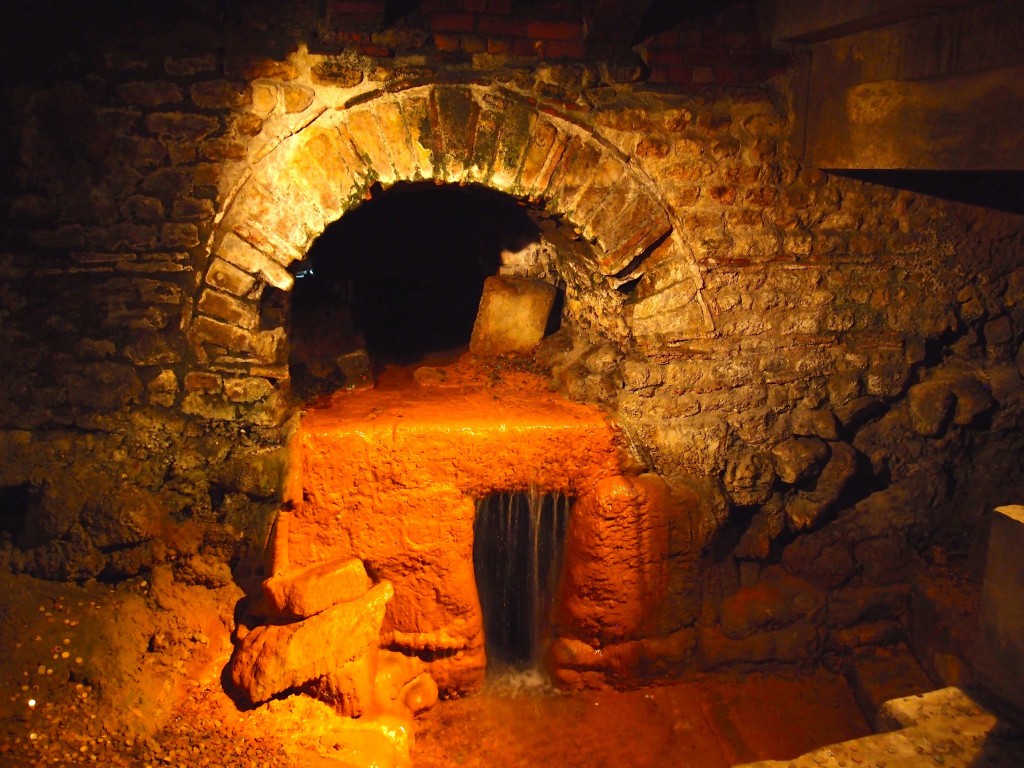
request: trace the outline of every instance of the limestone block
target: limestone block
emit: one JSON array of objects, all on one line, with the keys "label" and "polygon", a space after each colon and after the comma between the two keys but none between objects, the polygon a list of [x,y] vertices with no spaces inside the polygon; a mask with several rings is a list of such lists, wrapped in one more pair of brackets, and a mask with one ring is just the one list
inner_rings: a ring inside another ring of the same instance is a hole
[{"label": "limestone block", "polygon": [[948,687],[923,693],[888,700],[879,709],[874,721],[877,732],[889,732],[953,718],[986,716],[991,714],[988,709],[977,701],[966,691],[958,687]]},{"label": "limestone block", "polygon": [[987,557],[982,589],[979,642],[975,658],[976,673],[979,681],[1018,709],[1024,711],[1024,560],[1020,557],[1024,548],[1024,505],[1002,506],[995,510],[990,531]]},{"label": "limestone block", "polygon": [[777,474],[782,481],[789,484],[795,484],[815,476],[825,463],[829,456],[828,446],[822,441],[815,438],[791,438],[780,443],[772,449]]},{"label": "limestone block", "polygon": [[371,365],[369,357],[365,350],[361,349],[338,356],[335,362],[344,377],[344,386],[348,389],[373,387],[373,378]]},{"label": "limestone block", "polygon": [[418,657],[381,649],[378,654],[377,672],[374,685],[376,699],[379,706],[386,707],[390,704],[396,707],[404,707],[415,714],[431,708],[438,698],[437,684],[425,669],[425,665]]},{"label": "limestone block", "polygon": [[852,446],[841,442],[829,443],[831,456],[814,483],[813,489],[799,494],[792,498],[786,507],[786,516],[791,530],[800,530],[814,525],[822,515],[829,510],[855,475],[857,468],[857,452]]},{"label": "limestone block", "polygon": [[381,582],[360,598],[333,607],[296,624],[260,626],[247,634],[229,664],[232,684],[253,703],[263,702],[282,692],[318,681],[333,674],[332,679],[319,684],[338,697],[365,694],[361,680],[366,663],[349,666],[371,654],[375,658],[386,605],[395,592],[389,582]]},{"label": "limestone block", "polygon": [[352,558],[330,561],[295,572],[274,575],[264,581],[262,586],[267,606],[272,616],[280,618],[306,618],[317,614],[335,605],[360,598],[371,588],[372,582],[360,560]]},{"label": "limestone block", "polygon": [[953,381],[953,391],[956,397],[956,407],[953,418],[954,423],[961,426],[966,426],[970,424],[979,416],[990,410],[995,404],[989,389],[976,378],[972,376],[965,376]]},{"label": "limestone block", "polygon": [[812,494],[798,493],[788,500],[785,507],[785,519],[790,530],[797,531],[812,527],[822,516],[827,510],[827,505],[815,498]]},{"label": "limestone block", "polygon": [[885,401],[881,398],[869,396],[862,396],[848,402],[836,410],[836,414],[845,429],[854,429],[884,414],[887,407]]},{"label": "limestone block", "polygon": [[912,654],[904,649],[897,649],[894,653],[876,656],[872,655],[856,657],[850,662],[846,674],[858,703],[867,720],[871,722],[876,720],[884,703],[893,699],[911,696],[931,690],[933,685]]},{"label": "limestone block", "polygon": [[947,382],[939,380],[920,383],[913,386],[908,392],[908,405],[911,424],[920,435],[932,437],[939,435],[948,424],[956,402],[956,398]]},{"label": "limestone block", "polygon": [[797,408],[792,415],[792,428],[793,434],[798,436],[817,437],[827,440],[835,440],[839,437],[837,421],[831,410],[827,409],[817,409]]},{"label": "limestone block", "polygon": [[763,503],[769,497],[775,477],[775,471],[770,454],[749,450],[741,453],[727,464],[724,480],[726,490],[733,502],[741,506],[750,506]]},{"label": "limestone block", "polygon": [[500,276],[493,276],[486,279],[470,342],[470,352],[479,355],[497,355],[529,352],[542,340],[555,295],[555,287],[539,280]]},{"label": "limestone block", "polygon": [[213,258],[206,277],[207,284],[221,289],[237,296],[242,296],[248,293],[253,287],[256,281],[254,277],[228,262],[219,258]]}]

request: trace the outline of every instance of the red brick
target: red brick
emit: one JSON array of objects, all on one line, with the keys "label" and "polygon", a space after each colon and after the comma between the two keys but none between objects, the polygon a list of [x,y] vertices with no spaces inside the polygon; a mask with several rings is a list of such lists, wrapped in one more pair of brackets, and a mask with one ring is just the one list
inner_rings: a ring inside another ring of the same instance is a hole
[{"label": "red brick", "polygon": [[489,13],[498,14],[503,14],[507,15],[511,13],[513,0],[487,0],[486,6]]},{"label": "red brick", "polygon": [[729,55],[726,51],[718,49],[698,49],[696,50],[688,50],[680,52],[680,59],[678,63],[687,64],[694,66],[719,66],[728,65],[731,61]]},{"label": "red brick", "polygon": [[580,0],[544,0],[544,2],[535,2],[530,12],[534,19],[560,19],[575,20],[580,18]]},{"label": "red brick", "polygon": [[533,39],[549,40],[578,41],[582,39],[582,26],[576,22],[536,21],[527,21],[527,36]]},{"label": "red brick", "polygon": [[735,69],[731,67],[715,67],[715,82],[719,85],[734,85],[737,81],[737,73]]},{"label": "red brick", "polygon": [[704,46],[710,48],[724,47],[724,34],[720,29],[706,28],[702,32]]},{"label": "red brick", "polygon": [[692,79],[692,68],[688,66],[673,66],[669,68],[668,75],[668,81],[676,83],[690,83]]},{"label": "red brick", "polygon": [[549,58],[576,59],[582,59],[586,57],[586,46],[580,42],[558,41],[552,41],[547,44],[547,49],[546,53]]},{"label": "red brick", "polygon": [[747,68],[742,68],[737,71],[739,83],[750,84],[763,82],[768,75],[764,69],[757,67],[749,67]]},{"label": "red brick", "polygon": [[651,68],[648,80],[653,83],[662,83],[669,82],[670,71],[668,67],[663,65],[656,65]]},{"label": "red brick", "polygon": [[344,31],[337,34],[337,41],[343,43],[354,46],[371,44],[371,37],[370,33],[363,31]]},{"label": "red brick", "polygon": [[691,78],[693,83],[710,84],[714,82],[714,69],[709,66],[698,66],[693,68]]},{"label": "red brick", "polygon": [[371,44],[357,46],[357,51],[362,55],[373,58],[392,58],[394,55],[394,51],[386,46]]},{"label": "red brick", "polygon": [[463,51],[470,54],[484,53],[487,49],[487,44],[486,39],[477,35],[463,35],[460,42]]},{"label": "red brick", "polygon": [[761,52],[745,52],[737,51],[732,53],[730,59],[733,64],[738,67],[743,67],[760,68],[764,66],[768,58]]},{"label": "red brick", "polygon": [[477,13],[485,12],[487,4],[486,0],[464,0],[463,6],[466,11]]},{"label": "red brick", "polygon": [[519,38],[515,40],[513,49],[516,56],[543,56],[544,46],[542,42]]},{"label": "red brick", "polygon": [[738,49],[744,47],[747,42],[747,37],[742,32],[736,31],[730,31],[725,36],[725,42],[728,48],[733,49]]},{"label": "red brick", "polygon": [[491,15],[480,15],[477,20],[477,31],[485,35],[505,35],[515,37],[522,37],[526,35],[526,21],[499,16]]},{"label": "red brick", "polygon": [[346,29],[364,29],[377,26],[382,22],[383,18],[382,14],[356,14],[339,14],[334,17],[333,22],[336,26]]},{"label": "red brick", "polygon": [[438,32],[433,35],[435,50],[443,52],[458,52],[461,48],[460,39],[460,35]]},{"label": "red brick", "polygon": [[385,0],[332,0],[330,7],[331,12],[335,14],[383,14],[385,11]]},{"label": "red brick", "polygon": [[650,65],[663,65],[670,66],[693,62],[684,61],[682,52],[671,50],[661,49],[653,52],[649,58]]},{"label": "red brick", "polygon": [[470,13],[434,13],[431,17],[431,28],[436,31],[463,32],[471,32],[474,28],[474,15]]},{"label": "red brick", "polygon": [[489,38],[487,41],[487,52],[494,55],[507,55],[513,53],[513,45],[512,40],[495,38]]}]

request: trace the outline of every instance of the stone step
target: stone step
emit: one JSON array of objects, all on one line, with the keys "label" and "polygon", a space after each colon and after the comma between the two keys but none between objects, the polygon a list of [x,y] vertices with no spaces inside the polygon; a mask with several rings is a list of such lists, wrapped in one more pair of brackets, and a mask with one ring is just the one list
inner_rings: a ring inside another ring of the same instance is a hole
[{"label": "stone step", "polygon": [[845,670],[847,680],[868,723],[878,730],[876,719],[883,705],[887,702],[932,690],[935,686],[910,651],[904,647],[866,655],[858,656],[850,660]]},{"label": "stone step", "polygon": [[735,768],[856,768],[862,766],[882,768],[937,766],[945,768],[975,768],[982,766],[997,768],[1016,768],[1024,764],[1024,727],[988,709],[970,693],[960,688],[950,687],[886,702],[878,713],[877,722],[885,731],[861,738],[823,747],[793,759],[751,762]]}]

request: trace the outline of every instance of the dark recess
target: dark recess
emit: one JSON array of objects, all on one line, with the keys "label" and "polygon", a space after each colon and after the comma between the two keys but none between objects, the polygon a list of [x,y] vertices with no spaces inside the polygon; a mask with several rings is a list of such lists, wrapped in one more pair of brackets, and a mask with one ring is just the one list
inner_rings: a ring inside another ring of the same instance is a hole
[{"label": "dark recess", "polygon": [[498,273],[502,249],[517,250],[537,239],[537,230],[522,208],[509,197],[477,187],[441,187],[430,184],[403,184],[378,194],[325,230],[296,270],[298,278],[292,296],[293,347],[327,333],[348,333],[350,351],[364,344],[374,363],[412,363],[433,352],[456,349],[469,343],[485,277]]}]

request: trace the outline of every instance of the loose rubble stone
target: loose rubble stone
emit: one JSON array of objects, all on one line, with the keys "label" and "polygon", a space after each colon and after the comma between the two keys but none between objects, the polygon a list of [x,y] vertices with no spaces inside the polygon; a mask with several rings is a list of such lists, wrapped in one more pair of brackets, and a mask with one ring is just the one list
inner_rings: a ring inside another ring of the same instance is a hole
[{"label": "loose rubble stone", "polygon": [[273,618],[307,618],[317,614],[336,604],[351,601],[363,596],[372,586],[372,581],[367,574],[362,562],[357,559],[351,558],[338,561],[331,561],[294,573],[276,574],[265,581],[262,587],[264,596]]},{"label": "loose rubble stone", "polygon": [[265,702],[274,695],[308,684],[320,684],[353,714],[358,714],[371,703],[366,699],[371,695],[376,651],[386,605],[395,592],[390,584],[385,581],[354,600],[336,605],[303,621],[287,625],[269,625],[256,628],[245,637],[232,659],[230,666],[232,684],[253,703]]},{"label": "loose rubble stone", "polygon": [[799,483],[816,475],[828,459],[830,453],[827,443],[814,438],[793,438],[776,445],[772,450],[777,474],[782,482],[792,485]]}]

